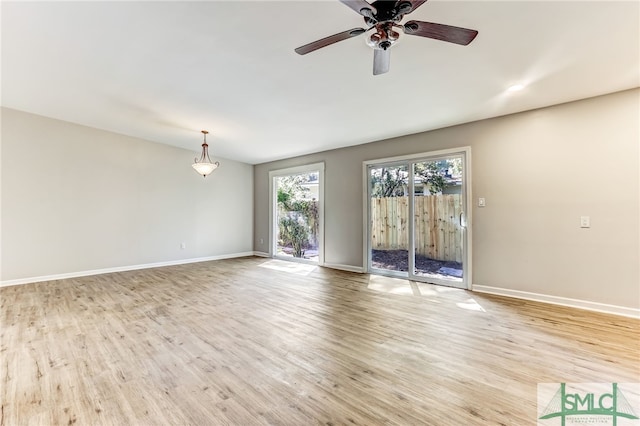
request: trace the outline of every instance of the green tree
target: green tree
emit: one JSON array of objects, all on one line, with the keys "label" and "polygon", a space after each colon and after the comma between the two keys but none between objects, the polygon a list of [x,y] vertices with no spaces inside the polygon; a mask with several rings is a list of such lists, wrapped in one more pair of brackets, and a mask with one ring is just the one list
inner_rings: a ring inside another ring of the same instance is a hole
[{"label": "green tree", "polygon": [[416,163],[415,168],[415,172],[417,176],[421,176],[423,184],[428,188],[430,194],[441,194],[445,188],[450,179],[461,176],[462,170],[462,162],[460,158],[442,159],[441,160]]},{"label": "green tree", "polygon": [[[441,194],[450,180],[461,176],[462,170],[462,163],[460,158],[452,158],[440,160],[415,163],[414,168],[414,172],[416,177],[420,178],[430,194]],[[405,166],[393,166],[376,168],[371,170],[371,190],[372,197],[390,197],[405,196],[408,188],[408,184],[409,174]]]},{"label": "green tree", "polygon": [[371,196],[378,198],[403,196],[408,183],[408,174],[405,167],[401,166],[397,166],[395,167],[384,167],[373,169],[371,171]]},{"label": "green tree", "polygon": [[301,174],[299,175],[293,175],[280,177],[277,181],[277,195],[278,203],[288,210],[294,210],[292,204],[294,201],[306,198],[306,194],[311,190],[302,184],[309,182],[310,174]]}]

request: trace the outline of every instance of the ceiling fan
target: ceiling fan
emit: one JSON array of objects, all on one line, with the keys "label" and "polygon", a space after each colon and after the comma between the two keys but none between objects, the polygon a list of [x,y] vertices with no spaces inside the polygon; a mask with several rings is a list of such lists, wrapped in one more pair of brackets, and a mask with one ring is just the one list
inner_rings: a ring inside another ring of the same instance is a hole
[{"label": "ceiling fan", "polygon": [[431,38],[467,46],[477,36],[478,32],[474,30],[441,24],[413,20],[406,22],[403,26],[400,22],[406,14],[413,12],[428,0],[377,0],[370,4],[364,0],[341,0],[339,1],[364,17],[367,28],[355,28],[332,35],[294,49],[296,53],[303,55],[338,42],[363,34],[371,30],[376,31],[367,38],[367,44],[374,49],[373,75],[377,75],[389,72],[390,56],[390,48],[398,39],[400,35],[394,28],[400,28],[405,34]]}]

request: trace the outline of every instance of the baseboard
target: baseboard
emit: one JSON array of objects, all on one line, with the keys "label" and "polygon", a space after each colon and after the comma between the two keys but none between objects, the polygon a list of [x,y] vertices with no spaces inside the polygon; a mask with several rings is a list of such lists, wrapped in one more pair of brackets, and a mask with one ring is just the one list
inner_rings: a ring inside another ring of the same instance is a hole
[{"label": "baseboard", "polygon": [[0,281],[0,287],[26,284],[39,282],[50,281],[73,278],[103,274],[153,268],[186,264],[242,257],[253,256],[254,252],[245,252],[220,255],[171,261],[116,267],[67,273],[44,276],[33,277],[10,280]]},{"label": "baseboard", "polygon": [[267,258],[271,257],[269,253],[265,252],[258,251],[254,251],[253,254],[255,256],[261,257],[265,257]]},{"label": "baseboard", "polygon": [[362,267],[358,267],[350,265],[339,264],[327,263],[325,261],[324,267],[341,270],[350,272],[363,273],[364,273],[364,269]]},{"label": "baseboard", "polygon": [[521,299],[558,305],[592,311],[599,312],[640,319],[640,309],[631,308],[588,301],[561,297],[521,291],[501,288],[481,285],[472,285],[472,291],[497,295]]}]

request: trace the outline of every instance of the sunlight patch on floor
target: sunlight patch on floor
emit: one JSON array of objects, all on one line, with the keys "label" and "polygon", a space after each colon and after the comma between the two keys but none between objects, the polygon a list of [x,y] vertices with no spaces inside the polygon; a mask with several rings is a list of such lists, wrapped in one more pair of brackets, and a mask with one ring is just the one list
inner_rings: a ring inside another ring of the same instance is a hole
[{"label": "sunlight patch on floor", "polygon": [[418,288],[420,295],[425,296],[436,296],[447,293],[457,292],[464,291],[457,288],[437,285],[428,283],[417,282],[415,283]]},{"label": "sunlight patch on floor", "polygon": [[[456,304],[459,308],[467,310],[482,312],[486,312],[486,310],[472,298],[463,299],[466,294],[464,289],[413,281],[407,279],[390,277],[377,275],[369,275],[368,289],[391,294],[412,296],[429,297],[436,302],[440,303],[445,300]],[[453,295],[454,299],[462,300],[464,301],[456,302],[446,295]]]},{"label": "sunlight patch on floor", "polygon": [[290,262],[278,260],[269,260],[257,266],[280,271],[304,276],[308,275],[318,267],[316,265],[312,265],[294,262]]},{"label": "sunlight patch on floor", "polygon": [[464,302],[460,302],[456,303],[457,306],[463,309],[476,311],[485,312],[487,311],[473,299],[471,298]]},{"label": "sunlight patch on floor", "polygon": [[374,275],[370,275],[368,287],[369,289],[387,293],[405,295],[414,295],[414,291],[410,281],[405,279]]}]

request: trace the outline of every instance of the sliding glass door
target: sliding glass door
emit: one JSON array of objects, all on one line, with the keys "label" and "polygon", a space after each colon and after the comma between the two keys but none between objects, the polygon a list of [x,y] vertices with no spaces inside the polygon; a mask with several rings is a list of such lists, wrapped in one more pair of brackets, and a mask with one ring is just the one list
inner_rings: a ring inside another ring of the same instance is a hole
[{"label": "sliding glass door", "polygon": [[469,238],[465,214],[467,204],[466,177],[467,160],[469,151],[465,149],[460,151],[449,151],[399,159],[365,163],[367,183],[367,223],[368,267],[370,272],[444,285],[464,288],[468,287],[467,274],[469,270],[468,259],[470,255],[467,245]]}]

